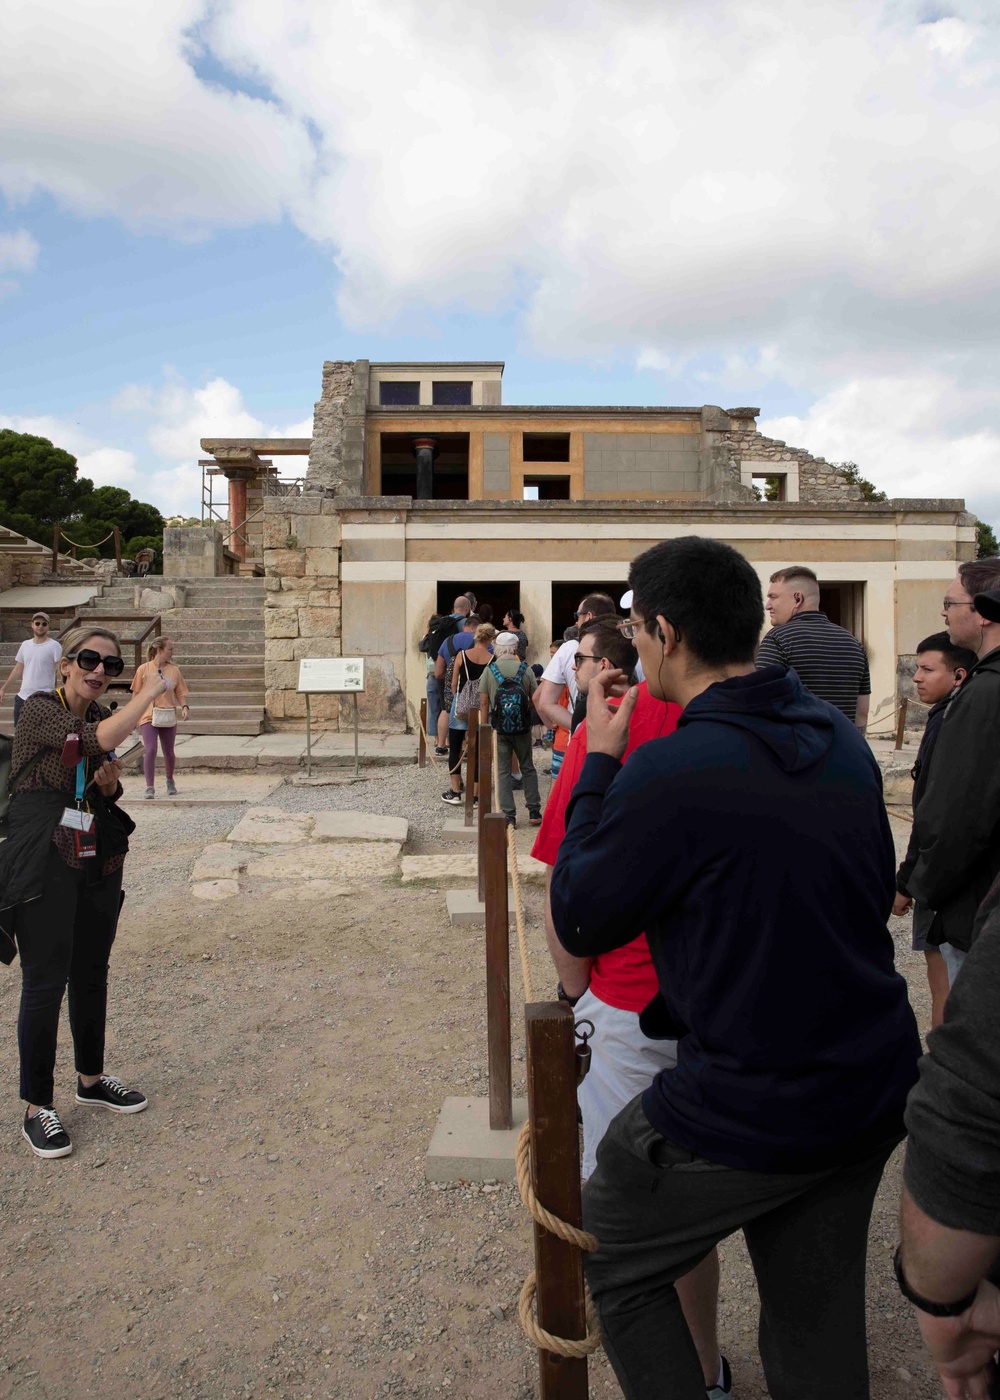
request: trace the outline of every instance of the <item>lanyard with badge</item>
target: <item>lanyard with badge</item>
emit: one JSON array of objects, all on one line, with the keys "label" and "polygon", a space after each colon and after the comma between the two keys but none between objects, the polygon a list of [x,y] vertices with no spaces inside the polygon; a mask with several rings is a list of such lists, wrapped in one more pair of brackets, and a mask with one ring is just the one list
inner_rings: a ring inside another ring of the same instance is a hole
[{"label": "lanyard with badge", "polygon": [[[87,808],[84,796],[87,785],[87,760],[81,752],[75,767],[75,793],[76,807],[65,807],[60,825],[73,831],[74,853],[78,859],[94,858],[97,854],[96,832],[94,828],[94,815]],[[75,749],[80,752],[80,737],[78,733],[67,735],[67,748],[72,740],[76,740]],[[57,694],[64,709],[70,710],[61,688]],[[64,747],[63,762],[66,763],[66,747]]]}]

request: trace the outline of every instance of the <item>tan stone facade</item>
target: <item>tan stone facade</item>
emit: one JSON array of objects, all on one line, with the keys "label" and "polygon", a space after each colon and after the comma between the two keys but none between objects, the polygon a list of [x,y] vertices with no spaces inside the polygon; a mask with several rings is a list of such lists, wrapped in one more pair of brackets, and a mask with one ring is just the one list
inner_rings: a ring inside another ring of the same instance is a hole
[{"label": "tan stone facade", "polygon": [[[368,692],[362,703],[362,723],[373,729],[405,730],[425,691],[426,661],[416,646],[447,588],[492,588],[524,612],[534,660],[547,661],[549,641],[572,619],[566,600],[576,590],[624,584],[632,558],[658,540],[696,533],[727,541],[749,558],[765,584],[771,572],[793,562],[814,568],[837,619],[863,639],[871,655],[874,712],[892,713],[898,658],[939,625],[939,601],[959,562],[975,554],[975,522],[960,500],[863,502],[857,487],[832,464],[756,432],[757,408],[559,408],[506,406],[499,403],[502,365],[384,364],[328,361],[316,410],[308,476],[302,495],[264,495],[261,540],[268,595],[265,619],[267,714],[274,727],[302,724],[305,702],[297,693],[298,662],[305,656],[361,655],[367,660]],[[288,452],[280,441],[202,444],[231,461],[237,452]],[[782,500],[761,501],[753,487],[765,476],[779,477]],[[312,712],[327,723],[339,724],[340,703],[318,698]],[[421,483],[431,494],[417,497],[418,449],[424,451]]]}]

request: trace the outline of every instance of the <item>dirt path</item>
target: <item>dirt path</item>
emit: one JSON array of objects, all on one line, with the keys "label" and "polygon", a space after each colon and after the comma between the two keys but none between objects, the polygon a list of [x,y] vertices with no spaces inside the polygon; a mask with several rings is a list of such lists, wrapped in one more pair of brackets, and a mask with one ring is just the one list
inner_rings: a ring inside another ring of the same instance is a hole
[{"label": "dirt path", "polygon": [[[201,846],[231,827],[239,813],[221,808],[193,842],[189,812],[143,817],[130,860],[159,870],[126,905],[114,958],[108,1068],[140,1083],[152,1099],[149,1112],[126,1119],[72,1105],[73,1069],[65,1026],[57,1069],[57,1097],[76,1148],[65,1161],[37,1162],[20,1139],[14,1048],[17,972],[0,970],[0,1023],[9,1065],[0,1097],[0,1323],[0,1395],[49,1400],[272,1396],[361,1400],[380,1396],[533,1397],[536,1358],[519,1333],[513,1307],[531,1256],[528,1224],[512,1187],[435,1189],[423,1180],[423,1159],[436,1115],[446,1094],[486,1092],[482,933],[446,925],[442,893],[375,883],[317,909],[260,884],[225,905],[199,905],[187,892],[187,874]],[[913,1323],[890,1277],[899,1173],[895,1163],[882,1186],[872,1238],[869,1301],[874,1398],[938,1396]],[[765,1396],[755,1351],[756,1295],[741,1241],[725,1246],[721,1330],[741,1400]],[[528,895],[535,986],[550,987],[537,891]],[[908,926],[894,920],[919,1015],[926,1020],[922,962],[908,951]],[[595,1398],[620,1394],[602,1355],[590,1367]],[[523,1084],[520,1024],[515,1016],[515,1091]]]}]

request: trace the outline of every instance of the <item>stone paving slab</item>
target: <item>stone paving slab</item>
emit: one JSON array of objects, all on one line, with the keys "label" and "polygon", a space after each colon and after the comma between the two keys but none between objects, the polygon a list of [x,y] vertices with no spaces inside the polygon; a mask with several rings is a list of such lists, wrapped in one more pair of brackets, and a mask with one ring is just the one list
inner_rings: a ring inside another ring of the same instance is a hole
[{"label": "stone paving slab", "polygon": [[388,842],[316,843],[305,848],[300,846],[248,860],[247,872],[249,877],[267,880],[298,880],[327,879],[342,881],[390,878],[397,874],[401,848],[398,844]]},{"label": "stone paving slab", "polygon": [[[477,889],[451,889],[446,892],[446,906],[450,925],[454,927],[485,925],[485,904],[479,901]],[[508,923],[512,926],[516,924],[512,890],[508,888]]]},{"label": "stone paving slab", "polygon": [[311,814],[290,813],[280,808],[252,807],[227,837],[227,841],[251,845],[268,844],[288,845],[309,840],[314,820]]},{"label": "stone paving slab", "polygon": [[235,879],[211,879],[197,882],[191,885],[191,894],[195,897],[203,900],[220,901],[239,895],[239,882]]},{"label": "stone paving slab", "polygon": [[[303,769],[306,765],[306,737],[304,731],[284,731],[279,733],[255,735],[178,735],[175,742],[178,770],[240,771],[290,768]],[[408,764],[417,762],[417,740],[413,734],[360,734],[359,739],[359,759],[366,765]],[[353,733],[320,732],[313,737],[313,764],[321,769],[355,763]],[[142,745],[135,745],[126,754],[126,764],[130,771],[141,765]],[[162,771],[162,756],[156,771]]]},{"label": "stone paving slab", "polygon": [[271,891],[271,898],[281,898],[285,900],[306,901],[320,900],[353,895],[354,891],[352,886],[325,879],[309,880],[290,886],[282,886]]},{"label": "stone paving slab", "polygon": [[312,835],[313,840],[392,841],[404,846],[408,838],[409,824],[407,820],[400,817],[382,816],[356,811],[328,811],[316,814]]},{"label": "stone paving slab", "polygon": [[478,881],[478,865],[476,856],[457,853],[453,855],[431,855],[403,856],[401,866],[402,884],[423,883],[443,886],[459,881]]},{"label": "stone paving slab", "polygon": [[196,881],[236,878],[246,861],[246,856],[224,842],[211,844],[205,847],[196,861],[192,871],[191,880]]},{"label": "stone paving slab", "polygon": [[516,1181],[515,1154],[518,1131],[528,1115],[527,1099],[515,1098],[512,1105],[513,1126],[509,1131],[490,1130],[488,1099],[450,1097],[445,1100],[432,1136],[425,1165],[426,1179],[435,1182],[452,1182],[460,1180],[473,1182],[494,1181]]},{"label": "stone paving slab", "polygon": [[454,842],[465,843],[478,840],[478,823],[474,820],[472,825],[467,827],[461,819],[446,819],[439,838],[443,842]]}]

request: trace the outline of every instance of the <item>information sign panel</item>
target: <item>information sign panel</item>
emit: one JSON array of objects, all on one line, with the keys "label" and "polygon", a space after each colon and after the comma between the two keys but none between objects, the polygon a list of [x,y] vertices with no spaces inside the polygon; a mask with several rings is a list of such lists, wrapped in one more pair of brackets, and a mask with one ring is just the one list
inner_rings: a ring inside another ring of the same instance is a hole
[{"label": "information sign panel", "polygon": [[297,688],[299,692],[326,693],[363,693],[365,689],[364,658],[301,658]]}]

